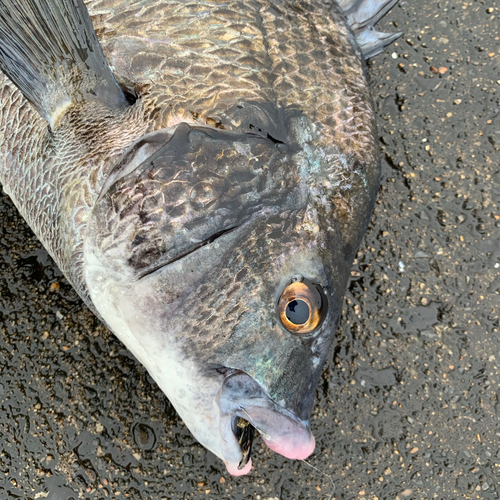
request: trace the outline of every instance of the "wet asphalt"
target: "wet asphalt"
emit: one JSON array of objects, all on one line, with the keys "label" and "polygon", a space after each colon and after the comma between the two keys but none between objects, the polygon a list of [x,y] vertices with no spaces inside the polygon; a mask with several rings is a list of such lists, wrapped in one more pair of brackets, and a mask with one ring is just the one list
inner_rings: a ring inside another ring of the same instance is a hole
[{"label": "wet asphalt", "polygon": [[500,349],[499,326],[500,263],[500,1],[448,1],[402,1],[378,26],[388,31],[403,30],[403,38],[369,63],[374,98],[378,112],[383,178],[375,213],[354,265],[336,342],[325,367],[311,424],[318,446],[307,464],[274,455],[259,440],[255,445],[253,473],[240,479],[229,476],[221,462],[197,443],[145,370],[85,307],[4,194],[0,194],[0,500],[155,499],[380,499],[497,499],[500,493]]}]

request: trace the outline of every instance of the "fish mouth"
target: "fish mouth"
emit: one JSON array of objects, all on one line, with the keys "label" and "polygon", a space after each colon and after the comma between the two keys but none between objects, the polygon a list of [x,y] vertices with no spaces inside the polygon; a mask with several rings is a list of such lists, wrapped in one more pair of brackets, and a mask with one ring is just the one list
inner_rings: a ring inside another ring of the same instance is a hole
[{"label": "fish mouth", "polygon": [[254,442],[255,435],[259,434],[266,445],[272,450],[290,459],[305,459],[314,451],[315,441],[311,433],[308,421],[301,420],[291,411],[275,403],[255,380],[245,373],[239,371],[226,378],[216,397],[216,402],[220,411],[220,429],[223,459],[230,474],[237,476],[249,473],[252,467],[251,454]]},{"label": "fish mouth", "polygon": [[237,467],[238,471],[244,470],[251,459],[251,454],[253,441],[255,432],[255,428],[246,420],[240,417],[235,417],[233,423],[233,431],[241,448],[242,458]]}]

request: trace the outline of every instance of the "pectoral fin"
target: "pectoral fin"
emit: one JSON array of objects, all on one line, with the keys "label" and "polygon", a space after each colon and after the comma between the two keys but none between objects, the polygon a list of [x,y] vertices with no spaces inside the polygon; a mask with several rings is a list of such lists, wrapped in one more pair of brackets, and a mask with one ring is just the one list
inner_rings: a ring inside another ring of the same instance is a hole
[{"label": "pectoral fin", "polygon": [[83,0],[0,0],[0,68],[19,89],[25,97],[50,124],[53,128],[58,119],[70,105],[90,100],[98,100],[108,107],[114,109],[127,106],[128,101],[115,79],[105,59]]}]

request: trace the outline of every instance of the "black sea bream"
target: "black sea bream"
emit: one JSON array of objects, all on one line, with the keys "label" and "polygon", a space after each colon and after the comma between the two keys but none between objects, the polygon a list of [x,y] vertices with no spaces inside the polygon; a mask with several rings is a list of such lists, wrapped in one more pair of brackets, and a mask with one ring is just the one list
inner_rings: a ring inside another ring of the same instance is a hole
[{"label": "black sea bream", "polygon": [[232,475],[250,472],[252,439],[257,431],[269,448],[292,459],[305,459],[316,446],[309,425],[316,387],[327,352],[334,339],[351,264],[367,226],[377,192],[380,175],[376,126],[364,62],[399,35],[377,33],[372,27],[397,0],[204,0],[50,0],[0,0],[0,177],[1,185],[84,301],[146,367],[199,442],[223,460]]}]

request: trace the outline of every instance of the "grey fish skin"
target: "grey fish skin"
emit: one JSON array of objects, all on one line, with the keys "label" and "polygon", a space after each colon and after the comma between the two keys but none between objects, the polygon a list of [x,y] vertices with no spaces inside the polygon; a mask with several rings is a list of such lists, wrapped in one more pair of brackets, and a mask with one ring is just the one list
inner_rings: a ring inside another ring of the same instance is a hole
[{"label": "grey fish skin", "polygon": [[[71,68],[52,81],[50,71],[40,71],[41,80],[69,91],[52,93],[16,83],[38,110],[37,114],[7,78],[0,75],[0,182],[79,294],[146,367],[199,441],[223,460],[231,474],[249,473],[251,461],[239,471],[242,452],[234,433],[235,418],[249,420],[271,449],[291,458],[305,458],[315,449],[309,422],[317,380],[335,334],[350,268],[373,208],[380,175],[375,121],[362,54],[372,55],[395,36],[366,35],[366,31],[394,2],[342,2],[360,41],[361,50],[339,6],[335,2],[245,1],[190,3],[179,1],[98,0],[86,2],[102,49],[118,82],[136,101],[125,103],[108,74],[101,78],[97,65],[77,64],[79,80]],[[323,297],[323,319],[312,332],[301,335],[289,332],[278,318],[277,303],[298,274],[315,285]],[[95,91],[95,82],[104,81],[116,98]],[[6,17],[13,8],[10,0],[0,0]],[[4,58],[3,68],[15,82],[15,77]],[[44,99],[32,98],[39,90]]]}]

